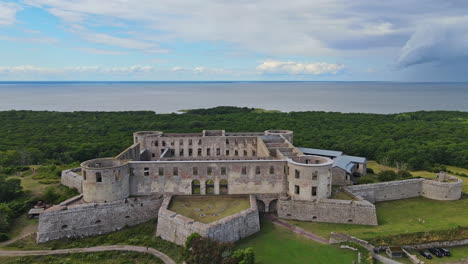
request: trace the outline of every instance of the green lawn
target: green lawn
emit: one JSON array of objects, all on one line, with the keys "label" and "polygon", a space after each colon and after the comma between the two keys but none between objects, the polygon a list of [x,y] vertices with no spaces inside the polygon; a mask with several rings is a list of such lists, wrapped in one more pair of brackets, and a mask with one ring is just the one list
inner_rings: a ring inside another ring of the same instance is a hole
[{"label": "green lawn", "polygon": [[[293,221],[288,221],[295,225],[322,236],[328,238],[331,232],[339,232],[349,234],[360,238],[367,239],[377,236],[384,236],[405,233],[421,232],[435,230],[441,230],[461,226],[468,226],[468,195],[464,195],[461,200],[453,201],[439,201],[427,199],[422,197],[376,203],[379,226],[371,226],[340,224]],[[419,219],[425,220],[423,224]]]},{"label": "green lawn", "polygon": [[173,196],[169,209],[177,213],[203,223],[210,223],[231,215],[235,214],[244,210],[250,208],[250,200],[248,196],[239,197],[235,196],[231,197],[229,196],[215,195],[217,196]]},{"label": "green lawn", "polygon": [[45,264],[43,263],[52,264],[93,264],[97,263],[102,264],[138,264],[143,263],[162,264],[163,262],[158,258],[150,254],[147,254],[135,252],[110,251],[108,252],[84,253],[65,254],[44,256],[34,256],[12,257],[0,257],[0,263],[5,264]]},{"label": "green lawn", "polygon": [[315,264],[344,263],[351,263],[357,259],[357,253],[352,251],[338,248],[334,246],[321,244],[302,237],[282,227],[277,226],[268,221],[262,221],[261,231],[256,234],[249,237],[238,242],[238,247],[253,247],[255,254],[257,264],[298,264],[311,263]]}]

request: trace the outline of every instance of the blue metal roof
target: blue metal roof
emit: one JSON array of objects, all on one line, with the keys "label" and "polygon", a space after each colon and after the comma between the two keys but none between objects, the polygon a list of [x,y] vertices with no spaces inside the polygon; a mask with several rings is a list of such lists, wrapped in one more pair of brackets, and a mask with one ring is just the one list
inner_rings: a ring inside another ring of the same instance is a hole
[{"label": "blue metal roof", "polygon": [[343,155],[343,152],[339,151],[328,150],[309,148],[304,148],[298,147],[299,150],[305,154],[312,155],[326,156],[333,157],[338,157]]},{"label": "blue metal roof", "polygon": [[358,163],[366,163],[366,158],[362,157],[353,156],[345,155],[343,155],[353,162]]}]

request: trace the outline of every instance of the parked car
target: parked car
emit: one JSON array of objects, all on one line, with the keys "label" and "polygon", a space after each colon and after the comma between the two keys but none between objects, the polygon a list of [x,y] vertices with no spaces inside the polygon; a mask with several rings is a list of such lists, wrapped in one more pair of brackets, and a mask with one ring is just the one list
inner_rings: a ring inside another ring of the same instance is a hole
[{"label": "parked car", "polygon": [[451,255],[450,251],[444,248],[437,248],[438,250],[444,254],[444,256],[451,256]]},{"label": "parked car", "polygon": [[431,253],[439,258],[441,258],[445,255],[444,254],[435,248],[430,248],[429,251]]},{"label": "parked car", "polygon": [[428,252],[423,251],[419,251],[419,252],[424,258],[428,259],[432,259],[432,255]]}]

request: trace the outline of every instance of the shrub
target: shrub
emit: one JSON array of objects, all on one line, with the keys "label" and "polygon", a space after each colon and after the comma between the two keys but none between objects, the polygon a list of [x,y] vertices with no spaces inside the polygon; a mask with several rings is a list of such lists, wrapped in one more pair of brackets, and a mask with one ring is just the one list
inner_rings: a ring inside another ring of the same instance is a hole
[{"label": "shrub", "polygon": [[201,237],[201,235],[197,233],[192,233],[191,235],[187,237],[185,244],[185,248],[187,249],[190,248],[192,241],[197,238]]},{"label": "shrub", "polygon": [[386,171],[381,171],[378,175],[378,180],[382,182],[386,181],[390,181],[395,180],[399,178],[398,174],[396,173],[392,170],[384,170]]},{"label": "shrub", "polygon": [[362,178],[358,178],[357,183],[360,184],[365,184],[374,183],[374,180],[369,177],[360,177]]},{"label": "shrub", "polygon": [[3,242],[9,240],[9,236],[8,235],[4,233],[0,233],[0,242]]},{"label": "shrub", "polygon": [[236,259],[238,262],[238,264],[254,264],[255,262],[255,255],[253,250],[254,249],[250,247],[248,248],[235,250],[232,255],[232,257]]},{"label": "shrub", "polygon": [[375,174],[374,170],[372,168],[368,168],[367,167],[366,172],[371,174]]},{"label": "shrub", "polygon": [[411,178],[413,175],[409,172],[405,170],[400,170],[397,172],[397,176],[398,174],[399,178],[403,179],[406,178]]}]

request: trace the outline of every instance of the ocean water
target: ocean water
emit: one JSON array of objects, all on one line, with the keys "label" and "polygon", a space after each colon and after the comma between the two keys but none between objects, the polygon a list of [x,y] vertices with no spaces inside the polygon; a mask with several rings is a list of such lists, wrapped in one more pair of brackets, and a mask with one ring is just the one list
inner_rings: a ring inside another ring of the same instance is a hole
[{"label": "ocean water", "polygon": [[389,82],[0,82],[0,110],[39,110],[62,111],[105,111],[150,110],[160,113],[169,113],[184,109],[205,108],[224,105],[235,106],[242,106],[284,111],[323,111],[379,113],[394,113],[424,110],[453,110],[468,111],[468,83],[411,83]]}]

